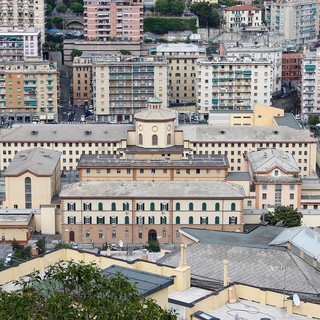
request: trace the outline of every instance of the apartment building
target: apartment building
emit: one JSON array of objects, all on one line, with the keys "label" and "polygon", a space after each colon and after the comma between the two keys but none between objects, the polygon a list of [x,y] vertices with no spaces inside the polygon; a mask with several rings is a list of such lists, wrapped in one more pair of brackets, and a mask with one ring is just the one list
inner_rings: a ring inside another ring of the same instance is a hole
[{"label": "apartment building", "polygon": [[90,40],[103,40],[101,41],[115,40],[119,41],[121,40],[138,41],[142,40],[143,28],[143,2],[132,0],[134,1],[123,0],[117,1],[105,0],[84,1],[84,7],[85,37]]},{"label": "apartment building", "polygon": [[228,29],[235,29],[251,27],[260,27],[262,24],[262,12],[261,8],[256,7],[248,5],[237,5],[232,7],[224,8],[223,11],[224,27]]},{"label": "apartment building", "polygon": [[8,28],[0,27],[0,62],[17,61],[22,61],[31,57],[41,57],[42,53],[41,33],[40,30],[36,31],[35,29]]},{"label": "apartment building", "polygon": [[220,55],[225,55],[231,57],[239,57],[248,56],[255,60],[264,59],[270,61],[272,64],[272,78],[271,87],[272,93],[276,92],[281,90],[282,61],[282,47],[280,46],[271,44],[267,45],[260,43],[253,44],[253,43],[238,42],[237,44],[231,43],[227,43],[221,44],[222,49],[220,51]]},{"label": "apartment building", "polygon": [[146,57],[123,56],[119,57],[113,56],[106,58],[96,58],[93,64],[93,103],[95,110],[96,122],[120,122],[125,120],[131,122],[135,113],[148,106],[148,99],[158,96],[162,101],[162,106],[166,108],[168,99],[168,66],[165,57],[150,56]]},{"label": "apartment building", "polygon": [[273,72],[271,60],[263,59],[255,59],[248,57],[243,57],[239,58],[233,57],[214,57],[211,61],[198,59],[197,64],[197,97],[198,95],[197,106],[199,111],[202,116],[206,117],[211,110],[234,110],[232,109],[249,110],[255,103],[269,105],[271,104]]},{"label": "apartment building", "polygon": [[197,45],[180,43],[178,44],[162,44],[156,47],[155,52],[157,56],[165,56],[168,63],[169,98],[170,103],[196,102],[196,62],[199,57],[203,57],[206,55],[204,48],[199,48]]},{"label": "apartment building", "polygon": [[22,28],[35,28],[35,30],[41,33],[41,43],[43,44],[45,41],[45,5],[44,0],[2,0],[0,3],[0,25],[5,26],[9,28],[17,27]]},{"label": "apartment building", "polygon": [[282,81],[284,81],[288,83],[297,84],[301,82],[301,72],[302,58],[302,54],[296,53],[286,53],[282,55]]},{"label": "apartment building", "polygon": [[302,58],[301,73],[301,114],[305,114],[309,115],[314,113],[319,114],[320,112],[320,92],[319,88],[318,81],[320,74],[320,48],[315,51],[305,51]]},{"label": "apartment building", "polygon": [[29,61],[19,62],[4,62],[0,63],[0,106],[2,122],[10,120],[17,122],[39,122],[37,121],[50,122],[57,121],[58,93],[58,73],[56,64],[38,59],[30,59]]},{"label": "apartment building", "polygon": [[302,45],[317,40],[317,36],[319,32],[319,0],[294,0],[292,1],[279,1],[275,2],[271,1],[264,2],[265,10],[265,18],[271,32],[275,32],[285,37],[286,40],[292,44]]}]

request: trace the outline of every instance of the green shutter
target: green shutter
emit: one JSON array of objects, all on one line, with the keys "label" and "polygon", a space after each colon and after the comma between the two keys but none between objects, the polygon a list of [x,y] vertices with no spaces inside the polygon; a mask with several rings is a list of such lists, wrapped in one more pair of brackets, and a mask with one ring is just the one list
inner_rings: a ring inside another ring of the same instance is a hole
[{"label": "green shutter", "polygon": [[118,217],[116,217],[116,224],[118,224]]},{"label": "green shutter", "polygon": [[68,223],[69,225],[70,223],[70,217],[67,217]]},{"label": "green shutter", "polygon": [[74,215],[74,224],[76,224],[76,217]]},{"label": "green shutter", "polygon": [[92,217],[90,215],[90,224],[92,224]]},{"label": "green shutter", "polygon": [[97,217],[96,220],[96,224],[99,224],[99,217]]},{"label": "green shutter", "polygon": [[109,217],[110,224],[112,224],[112,217]]}]

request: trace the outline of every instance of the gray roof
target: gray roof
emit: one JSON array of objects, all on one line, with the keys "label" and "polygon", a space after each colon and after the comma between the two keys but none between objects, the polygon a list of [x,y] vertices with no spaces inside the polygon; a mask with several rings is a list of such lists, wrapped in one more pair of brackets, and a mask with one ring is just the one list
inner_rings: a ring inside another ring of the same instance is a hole
[{"label": "gray roof", "polygon": [[149,102],[147,103],[162,103],[162,100],[160,98],[154,97],[153,98],[149,98],[147,101]]},{"label": "gray roof", "polygon": [[[181,228],[180,230],[184,233],[188,234],[197,239],[202,243],[213,244],[221,244],[233,246],[233,245],[246,247],[263,248],[270,248],[269,243],[285,229],[283,227],[269,226],[264,226],[260,225],[248,233],[243,233],[222,231],[208,230],[189,228]],[[280,250],[283,250],[282,246],[277,248]]]},{"label": "gray roof", "polygon": [[272,241],[271,240],[270,245],[282,245],[288,243],[288,242],[292,244],[302,250],[311,257],[319,261],[320,263],[320,234],[317,232],[307,227],[296,227],[294,228],[290,228],[285,230]]},{"label": "gray roof", "polygon": [[291,153],[275,149],[264,149],[264,150],[252,152],[247,155],[249,163],[251,167],[253,172],[261,172],[266,173],[270,172],[273,168],[279,168],[286,172],[295,173],[299,173],[300,170],[294,158]]},{"label": "gray roof", "polygon": [[106,274],[112,276],[119,272],[124,276],[125,276],[130,283],[135,286],[139,293],[143,296],[147,296],[166,288],[173,284],[174,282],[173,278],[142,271],[115,265],[113,265],[101,271],[102,274]]},{"label": "gray roof", "polygon": [[208,199],[211,198],[215,199],[222,198],[244,198],[245,194],[244,190],[242,186],[220,181],[157,181],[153,182],[149,181],[86,181],[77,183],[65,185],[62,189],[60,196],[62,198],[122,198],[126,199],[131,198],[198,198]]},{"label": "gray roof", "polygon": [[97,124],[52,124],[42,125],[23,125],[9,129],[4,129],[0,131],[0,142],[56,142],[108,142],[119,141],[123,139],[127,140],[127,131],[135,129],[132,125],[118,124],[103,125]]},{"label": "gray roof", "polygon": [[284,116],[275,116],[274,119],[278,127],[279,126],[285,126],[290,127],[297,130],[301,130],[301,128],[297,121],[292,113],[284,113]]},{"label": "gray roof", "polygon": [[281,127],[277,127],[269,126],[265,127],[243,126],[212,126],[203,124],[201,125],[182,125],[177,128],[184,131],[184,140],[195,141],[229,142],[243,143],[248,142],[256,143],[263,142],[297,142],[317,142],[316,138],[310,136],[310,132],[307,130],[296,130],[285,126]]},{"label": "gray roof", "polygon": [[[290,291],[312,293],[320,293],[320,274],[316,270],[290,251],[246,247],[234,245],[199,243],[195,243],[187,247],[187,263],[191,268],[191,274],[192,278],[201,279],[205,281],[215,280],[223,283],[223,260],[229,260],[228,275],[232,282],[238,282],[258,287],[283,290],[283,272],[274,270],[283,265],[286,269],[286,277],[285,290]],[[180,256],[180,249],[166,255],[157,262],[159,263],[174,267],[179,266]]]},{"label": "gray roof", "polygon": [[162,108],[157,109],[159,108],[154,109],[149,107],[149,108],[143,110],[135,114],[134,117],[136,120],[153,121],[157,120],[166,121],[171,121],[175,119],[176,119],[177,115],[173,110]]},{"label": "gray roof", "polygon": [[139,168],[155,168],[159,167],[174,168],[206,167],[228,167],[228,161],[226,155],[210,155],[210,157],[195,157],[191,160],[185,159],[171,161],[165,160],[141,160],[115,159],[112,155],[108,155],[104,154],[100,155],[90,154],[92,155],[82,154],[80,160],[77,167],[98,167]]},{"label": "gray roof", "polygon": [[61,152],[55,151],[39,148],[35,148],[18,152],[14,157],[12,161],[7,168],[4,174],[6,176],[14,176],[23,174],[25,172],[29,172],[39,176],[50,176],[54,171],[56,167],[60,160]]},{"label": "gray roof", "polygon": [[18,212],[14,213],[10,211],[10,214],[9,212],[5,212],[5,210],[1,210],[0,213],[0,224],[2,227],[7,226],[28,226],[29,223],[33,215],[33,214],[30,209],[28,213]]},{"label": "gray roof", "polygon": [[184,149],[183,146],[177,145],[172,146],[163,148],[154,147],[150,148],[146,148],[138,146],[130,145],[131,146],[127,146],[125,150],[125,153],[147,153],[145,152],[152,153],[183,153]]},{"label": "gray roof", "polygon": [[228,174],[226,178],[226,181],[249,181],[251,180],[250,175],[248,172],[228,172]]}]

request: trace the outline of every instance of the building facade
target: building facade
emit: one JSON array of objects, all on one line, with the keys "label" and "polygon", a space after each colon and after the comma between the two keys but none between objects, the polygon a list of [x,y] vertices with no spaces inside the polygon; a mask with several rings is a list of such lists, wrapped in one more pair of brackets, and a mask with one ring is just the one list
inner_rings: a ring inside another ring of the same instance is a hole
[{"label": "building facade", "polygon": [[290,53],[286,53],[282,55],[282,81],[284,81],[290,83],[300,83],[301,81],[301,72],[302,58],[302,54]]},{"label": "building facade", "polygon": [[121,40],[138,41],[142,40],[143,28],[143,3],[135,0],[131,1],[126,0],[116,1],[106,0],[98,1],[84,1],[84,5],[85,37],[90,40],[104,40],[102,41],[115,40],[119,41]]},{"label": "building facade", "polygon": [[271,105],[273,69],[270,60],[255,60],[248,57],[244,58],[222,57],[217,57],[210,61],[206,60],[197,60],[197,97],[198,95],[197,105],[199,113],[206,116],[212,110],[234,110],[232,109],[249,110],[255,103]]},{"label": "building facade", "polygon": [[0,64],[0,114],[3,123],[9,120],[16,122],[39,122],[37,121],[50,122],[57,121],[58,99],[58,73],[56,64],[46,61],[36,59],[22,62],[4,62]]},{"label": "building facade", "polygon": [[256,7],[248,5],[237,5],[223,9],[224,27],[228,29],[241,29],[249,27],[260,27],[262,24],[262,12],[261,8]]},{"label": "building facade", "polygon": [[171,103],[196,102],[196,60],[201,57],[205,57],[205,50],[193,44],[188,44],[181,43],[177,44],[162,44],[156,47],[156,56],[165,56],[168,63],[169,100]]}]

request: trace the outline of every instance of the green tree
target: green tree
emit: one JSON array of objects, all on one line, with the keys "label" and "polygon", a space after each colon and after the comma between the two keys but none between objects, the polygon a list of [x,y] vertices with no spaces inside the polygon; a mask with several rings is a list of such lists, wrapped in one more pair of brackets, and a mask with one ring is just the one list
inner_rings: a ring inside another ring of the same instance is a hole
[{"label": "green tree", "polygon": [[303,216],[301,212],[288,206],[277,206],[274,211],[274,213],[270,212],[264,216],[264,220],[268,222],[273,225],[275,225],[279,223],[283,226],[288,227],[292,227],[301,226]]},{"label": "green tree", "polygon": [[310,115],[308,121],[309,125],[315,125],[319,123],[320,121],[319,116],[317,115]]},{"label": "green tree", "polygon": [[155,11],[163,15],[169,15],[178,16],[182,15],[182,14],[184,10],[185,4],[184,0],[156,0],[155,9]]},{"label": "green tree", "polygon": [[36,246],[38,247],[39,251],[40,255],[41,254],[45,253],[46,249],[45,244],[45,237],[43,237],[36,242]]},{"label": "green tree", "polygon": [[70,57],[71,55],[72,62],[74,58],[82,55],[82,51],[78,49],[73,49],[71,52]]},{"label": "green tree", "polygon": [[148,246],[147,244],[146,249],[148,249],[148,251],[153,252],[160,252],[161,248],[160,250],[160,245],[158,240],[151,240],[148,242]]},{"label": "green tree", "polygon": [[70,6],[70,10],[71,8],[72,12],[77,13],[82,13],[83,11],[83,5],[77,2],[72,2]]},{"label": "green tree", "polygon": [[131,55],[131,52],[130,51],[125,49],[121,49],[120,51],[121,55]]},{"label": "green tree", "polygon": [[199,23],[200,27],[204,28],[207,27],[219,28],[220,24],[220,17],[216,10],[217,7],[215,5],[208,2],[195,2],[197,3],[193,3],[190,7],[190,11],[197,15],[199,19]]},{"label": "green tree", "polygon": [[46,14],[51,14],[53,10],[53,8],[51,4],[47,4],[46,7]]},{"label": "green tree", "polygon": [[27,260],[31,258],[31,246],[24,246],[14,239],[13,240],[11,243],[11,244],[13,251],[13,259],[16,259],[19,263],[21,259],[22,261]]},{"label": "green tree", "polygon": [[156,0],[155,7],[155,11],[162,14],[167,14],[169,6],[169,0]]},{"label": "green tree", "polygon": [[67,6],[62,3],[59,3],[58,5],[57,3],[56,10],[58,13],[65,13],[67,10],[68,9]]},{"label": "green tree", "polygon": [[39,272],[35,272],[16,283],[18,288],[15,292],[7,292],[0,289],[0,318],[6,320],[17,319],[58,320],[71,319],[75,320],[90,319],[100,320],[111,319],[117,320],[134,319],[144,320],[155,319],[160,319],[167,320],[176,319],[174,312],[165,310],[158,306],[154,300],[143,297],[139,294],[137,290],[124,276],[119,273],[112,276],[101,273],[95,264],[89,264],[70,262],[56,264],[47,268],[44,275],[41,277]]}]

